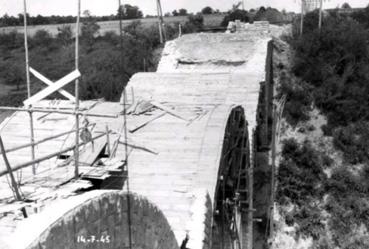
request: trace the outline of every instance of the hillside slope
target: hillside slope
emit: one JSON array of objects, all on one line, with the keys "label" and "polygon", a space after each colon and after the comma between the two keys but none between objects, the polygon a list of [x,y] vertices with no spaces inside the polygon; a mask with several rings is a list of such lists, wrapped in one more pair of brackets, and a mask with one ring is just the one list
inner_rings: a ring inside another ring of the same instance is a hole
[{"label": "hillside slope", "polygon": [[[272,249],[307,249],[312,248],[331,249],[356,249],[369,248],[369,218],[368,151],[366,146],[368,129],[366,111],[366,102],[360,101],[361,97],[367,90],[367,74],[363,73],[368,57],[367,52],[357,52],[361,49],[366,50],[366,46],[358,46],[367,33],[360,24],[345,16],[329,16],[326,21],[325,31],[320,35],[312,25],[306,35],[311,37],[295,38],[287,38],[288,43],[281,40],[275,40],[275,81],[278,87],[278,97],[287,96],[278,149],[278,183],[276,189],[276,209],[274,215],[275,225]],[[307,23],[316,21],[316,12],[307,17]]]}]

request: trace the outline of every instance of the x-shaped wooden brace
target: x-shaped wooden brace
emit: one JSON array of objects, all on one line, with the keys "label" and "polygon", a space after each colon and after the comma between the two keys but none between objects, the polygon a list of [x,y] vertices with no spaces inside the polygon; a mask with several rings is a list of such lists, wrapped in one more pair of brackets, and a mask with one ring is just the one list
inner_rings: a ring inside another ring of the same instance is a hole
[{"label": "x-shaped wooden brace", "polygon": [[57,91],[67,98],[72,101],[75,101],[75,98],[70,94],[64,90],[60,89],[63,87],[81,76],[80,72],[77,70],[74,71],[69,74],[61,79],[55,82],[53,82],[42,75],[35,70],[31,68],[30,67],[30,72],[37,78],[49,86],[31,97],[27,99],[23,102],[25,106],[29,106],[45,98],[51,94]]}]

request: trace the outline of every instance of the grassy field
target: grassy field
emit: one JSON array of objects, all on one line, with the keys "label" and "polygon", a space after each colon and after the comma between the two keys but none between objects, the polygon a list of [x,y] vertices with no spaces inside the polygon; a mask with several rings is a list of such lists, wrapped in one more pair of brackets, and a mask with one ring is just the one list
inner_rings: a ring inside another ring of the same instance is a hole
[{"label": "grassy field", "polygon": [[[46,25],[28,26],[28,32],[31,37],[39,30],[46,30],[54,36],[58,33],[58,27],[62,27],[64,25],[71,25],[74,29],[75,23],[71,24]],[[107,21],[103,22],[97,22],[100,26],[100,34],[103,35],[108,32],[119,32],[119,21]],[[205,27],[216,27],[220,25],[225,15],[223,14],[214,14],[210,15],[204,15],[204,23]],[[127,26],[133,22],[139,20],[144,26],[149,27],[156,24],[159,20],[156,18],[142,18],[144,19],[124,20],[123,22],[123,26]],[[170,17],[164,17],[165,24],[171,24],[173,25],[179,23],[183,24],[188,20],[187,16],[175,16]],[[16,26],[14,27],[4,27],[0,28],[0,33],[8,33],[14,31],[14,30],[20,33],[23,33],[23,26]]]}]

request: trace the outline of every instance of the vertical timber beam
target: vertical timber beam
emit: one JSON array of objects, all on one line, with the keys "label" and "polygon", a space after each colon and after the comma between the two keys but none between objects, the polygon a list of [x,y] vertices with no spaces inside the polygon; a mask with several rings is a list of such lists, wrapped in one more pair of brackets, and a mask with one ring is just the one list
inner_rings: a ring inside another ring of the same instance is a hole
[{"label": "vertical timber beam", "polygon": [[[27,17],[27,4],[26,0],[23,1],[24,7],[23,17],[24,19],[24,44],[25,50],[26,70],[27,91],[27,97],[29,98],[31,97],[30,76],[29,58],[28,41]],[[34,125],[33,114],[30,110],[29,112],[30,122],[30,140],[32,145],[31,146],[31,157],[33,161],[35,159],[34,132]],[[32,172],[34,176],[36,173],[36,169],[35,165],[32,165]],[[29,109],[32,106],[28,106]]]},{"label": "vertical timber beam", "polygon": [[[81,4],[81,0],[78,0],[78,5],[76,27],[75,33],[76,31],[75,56],[75,67],[77,71],[79,67],[79,36],[80,22]],[[79,176],[79,147],[77,146],[79,143],[79,116],[77,113],[75,116],[75,124],[76,128],[75,141],[76,147],[74,151],[75,161],[75,175],[74,173],[76,180]],[[77,112],[79,109],[79,81],[78,77],[75,81],[75,111]]]}]

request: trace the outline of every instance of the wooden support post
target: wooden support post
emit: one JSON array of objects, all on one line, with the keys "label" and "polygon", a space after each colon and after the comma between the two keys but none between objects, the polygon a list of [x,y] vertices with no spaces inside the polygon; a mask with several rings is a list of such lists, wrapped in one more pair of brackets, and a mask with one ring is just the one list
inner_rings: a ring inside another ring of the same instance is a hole
[{"label": "wooden support post", "polygon": [[[18,186],[15,180],[10,164],[6,155],[4,145],[1,136],[0,137],[0,148],[2,155],[4,161],[8,172],[9,172],[12,187],[16,197],[17,201],[22,201],[22,198],[19,191]],[[23,215],[26,219],[28,217],[26,211],[27,210],[23,207],[21,210],[23,214]]]},{"label": "wooden support post", "polygon": [[110,144],[110,143],[109,128],[107,124],[106,126],[106,130],[107,138],[106,136],[107,140],[107,153],[110,158],[111,153]]},{"label": "wooden support post", "polygon": [[[24,42],[25,52],[26,68],[26,72],[27,92],[27,97],[30,98],[31,96],[30,76],[29,67],[29,59],[28,40],[27,19],[27,4],[26,0],[24,0],[23,3],[24,10],[23,14],[24,22]],[[32,112],[29,112],[30,120],[30,138],[32,144],[34,141],[34,133],[33,116]],[[35,151],[34,146],[32,146],[31,151],[31,157],[33,161],[35,157]],[[32,167],[32,171],[35,176],[36,173],[36,168],[34,164]],[[32,107],[29,105],[25,105],[29,108]]]},{"label": "wooden support post", "polygon": [[[81,0],[78,0],[78,9],[76,25],[76,31],[75,29],[76,34],[75,53],[75,68],[78,72],[79,66],[79,38],[80,24],[81,4]],[[76,146],[74,151],[75,163],[75,178],[78,179],[79,175],[79,168],[78,170],[79,162],[79,146],[77,146],[79,143],[79,115],[75,115],[75,123],[76,129],[75,140],[75,144]],[[76,98],[75,107],[76,113],[79,109],[79,81],[78,77],[75,81],[75,100]]]}]

